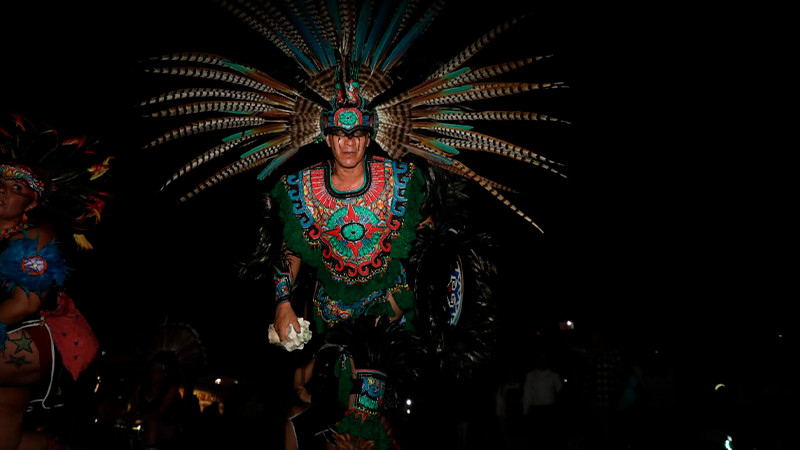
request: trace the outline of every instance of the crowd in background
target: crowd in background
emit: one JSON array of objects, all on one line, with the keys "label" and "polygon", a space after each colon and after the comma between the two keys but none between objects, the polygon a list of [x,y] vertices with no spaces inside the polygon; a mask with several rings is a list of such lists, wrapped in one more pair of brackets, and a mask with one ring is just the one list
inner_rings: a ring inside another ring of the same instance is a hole
[{"label": "crowd in background", "polygon": [[[692,359],[676,355],[674,350],[634,351],[635,341],[620,339],[618,334],[595,332],[582,333],[567,331],[552,339],[542,337],[514,356],[499,358],[494,368],[475,382],[469,397],[462,398],[459,407],[465,414],[450,421],[438,411],[419,409],[413,412],[420,418],[409,420],[409,427],[419,427],[412,448],[438,448],[443,445],[462,450],[483,448],[516,449],[592,450],[619,449],[724,448],[726,444],[741,448],[786,449],[789,437],[789,416],[780,414],[782,401],[796,397],[796,393],[777,376],[735,380],[708,376],[692,365]],[[192,446],[172,448],[215,448],[223,444],[230,448],[248,448],[249,442],[261,442],[265,448],[279,447],[282,437],[282,391],[266,373],[265,379],[242,383],[212,405],[180,425],[180,444]],[[97,414],[97,396],[89,379],[89,384],[76,391],[82,395],[63,411],[31,418],[30,425],[54,424],[74,442],[83,443],[86,449],[142,449],[143,436],[137,431],[92,423]],[[782,364],[778,353],[765,352],[765,361]],[[183,398],[193,398],[183,390]]]}]

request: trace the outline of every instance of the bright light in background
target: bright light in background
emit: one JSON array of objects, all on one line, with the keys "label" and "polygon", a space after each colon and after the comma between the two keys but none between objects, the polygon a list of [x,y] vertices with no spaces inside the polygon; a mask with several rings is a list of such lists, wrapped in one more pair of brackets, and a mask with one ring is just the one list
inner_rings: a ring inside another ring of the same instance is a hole
[{"label": "bright light in background", "polygon": [[406,413],[408,414],[411,414],[411,409],[412,401],[409,397],[405,402],[407,407],[406,409]]},{"label": "bright light in background", "polygon": [[226,386],[233,385],[238,385],[240,380],[227,376],[224,375],[214,378],[213,383],[218,386],[222,385]]},{"label": "bright light in background", "polygon": [[560,330],[573,330],[574,328],[574,324],[575,323],[570,320],[564,320],[559,323],[559,326]]}]

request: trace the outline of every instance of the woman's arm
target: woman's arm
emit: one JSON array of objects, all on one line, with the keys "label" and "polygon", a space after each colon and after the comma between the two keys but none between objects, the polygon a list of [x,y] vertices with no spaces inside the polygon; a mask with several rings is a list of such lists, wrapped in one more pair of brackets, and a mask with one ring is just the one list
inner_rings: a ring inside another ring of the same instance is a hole
[{"label": "woman's arm", "polygon": [[9,296],[3,299],[2,303],[0,303],[0,322],[8,325],[17,323],[36,313],[41,308],[42,300],[40,296],[34,292],[30,292],[26,293],[22,287],[17,286],[13,288]]}]

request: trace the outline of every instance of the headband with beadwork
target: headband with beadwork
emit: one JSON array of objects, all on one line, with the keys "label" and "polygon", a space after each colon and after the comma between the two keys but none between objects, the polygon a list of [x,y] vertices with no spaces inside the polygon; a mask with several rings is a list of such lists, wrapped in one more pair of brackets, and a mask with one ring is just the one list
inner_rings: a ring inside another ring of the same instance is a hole
[{"label": "headband with beadwork", "polygon": [[44,190],[44,183],[34,175],[32,171],[26,166],[19,164],[0,164],[0,178],[7,180],[20,180],[26,184],[33,191],[38,199]]}]

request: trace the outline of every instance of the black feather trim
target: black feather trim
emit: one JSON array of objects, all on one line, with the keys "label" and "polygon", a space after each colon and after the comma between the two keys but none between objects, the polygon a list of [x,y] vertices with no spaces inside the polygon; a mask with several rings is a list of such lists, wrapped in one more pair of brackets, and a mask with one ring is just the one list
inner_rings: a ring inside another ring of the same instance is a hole
[{"label": "black feather trim", "polygon": [[265,193],[262,198],[263,208],[263,214],[257,232],[257,241],[256,246],[249,259],[237,264],[239,278],[258,281],[272,280],[273,268],[280,254],[282,239],[282,222],[279,216],[277,207],[269,194]]},{"label": "black feather trim", "polygon": [[386,318],[375,319],[374,317],[362,316],[351,322],[336,324],[330,331],[328,342],[342,347],[344,352],[352,358],[357,369],[371,369],[381,371],[387,375],[386,388],[384,395],[382,409],[386,411],[400,407],[406,399],[413,395],[425,366],[426,350],[420,338],[398,322],[391,322]]},{"label": "black feather trim", "polygon": [[[428,198],[434,223],[433,227],[422,230],[409,255],[409,272],[413,273],[417,310],[417,330],[425,341],[434,364],[445,378],[469,379],[479,367],[489,362],[497,343],[497,309],[491,286],[497,270],[489,256],[493,248],[491,236],[476,229],[467,214],[474,208],[467,208],[465,204],[470,198],[464,180],[432,167],[427,167],[426,176],[429,185]],[[457,266],[463,277],[461,310],[456,318],[452,315],[448,285]]]}]

